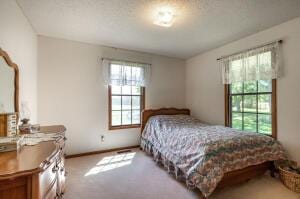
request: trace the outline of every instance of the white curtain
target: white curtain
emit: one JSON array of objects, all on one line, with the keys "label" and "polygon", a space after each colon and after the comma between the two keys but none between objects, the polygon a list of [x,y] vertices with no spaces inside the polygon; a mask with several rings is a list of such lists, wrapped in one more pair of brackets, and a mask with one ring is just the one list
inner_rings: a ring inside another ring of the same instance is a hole
[{"label": "white curtain", "polygon": [[141,86],[145,87],[149,85],[150,81],[150,73],[151,65],[149,64],[136,63],[134,62],[120,61],[107,59],[103,59],[102,68],[103,66],[103,74],[104,80],[106,85],[126,86]]},{"label": "white curtain", "polygon": [[219,59],[222,67],[222,78],[223,84],[229,84],[238,82],[242,82],[256,80],[266,80],[275,79],[280,76],[280,67],[279,48],[280,44],[279,42],[275,42],[265,46],[253,49],[240,53]]}]

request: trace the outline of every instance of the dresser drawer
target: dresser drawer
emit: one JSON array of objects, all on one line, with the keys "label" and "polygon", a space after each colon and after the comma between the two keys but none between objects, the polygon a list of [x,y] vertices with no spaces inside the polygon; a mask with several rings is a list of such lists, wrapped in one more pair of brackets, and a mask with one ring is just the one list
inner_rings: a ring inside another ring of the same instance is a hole
[{"label": "dresser drawer", "polygon": [[66,173],[64,165],[64,160],[62,160],[58,165],[59,169],[58,176],[58,183],[59,189],[61,194],[64,194],[65,192],[65,185],[66,177]]},{"label": "dresser drawer", "polygon": [[43,198],[44,199],[55,199],[59,198],[57,192],[57,181],[55,180],[51,185],[45,194]]},{"label": "dresser drawer", "polygon": [[57,170],[56,161],[53,161],[40,175],[40,183],[41,195],[44,196],[53,185],[56,181],[57,175]]}]

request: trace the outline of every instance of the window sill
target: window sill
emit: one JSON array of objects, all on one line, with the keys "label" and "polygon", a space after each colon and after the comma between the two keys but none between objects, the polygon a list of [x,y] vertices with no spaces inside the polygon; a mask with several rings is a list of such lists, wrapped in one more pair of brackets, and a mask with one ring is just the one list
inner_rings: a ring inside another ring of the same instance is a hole
[{"label": "window sill", "polygon": [[109,130],[115,130],[126,129],[137,128],[141,128],[141,125],[139,124],[135,125],[129,125],[115,126],[109,126]]}]

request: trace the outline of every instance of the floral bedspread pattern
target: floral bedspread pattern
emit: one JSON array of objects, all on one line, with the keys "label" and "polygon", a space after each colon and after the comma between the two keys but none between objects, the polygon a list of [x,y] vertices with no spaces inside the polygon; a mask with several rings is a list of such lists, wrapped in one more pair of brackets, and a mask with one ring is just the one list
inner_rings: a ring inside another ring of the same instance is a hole
[{"label": "floral bedspread pattern", "polygon": [[148,153],[153,155],[155,161],[164,166],[170,173],[174,174],[177,178],[185,180],[188,188],[199,188],[204,196],[208,197],[214,190],[223,177],[224,173],[269,161],[286,159],[286,155],[282,146],[275,140],[271,137],[255,133],[246,132],[222,126],[212,126],[203,124],[198,120],[190,116],[184,115],[174,115],[172,116],[162,115],[151,117],[148,121],[142,134],[141,145],[142,149]]}]

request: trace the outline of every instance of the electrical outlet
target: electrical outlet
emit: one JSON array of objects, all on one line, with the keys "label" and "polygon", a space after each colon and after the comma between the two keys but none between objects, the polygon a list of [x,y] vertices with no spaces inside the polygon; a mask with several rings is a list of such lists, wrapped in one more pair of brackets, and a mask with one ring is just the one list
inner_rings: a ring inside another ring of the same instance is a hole
[{"label": "electrical outlet", "polygon": [[101,142],[104,142],[105,138],[104,135],[101,135]]}]

